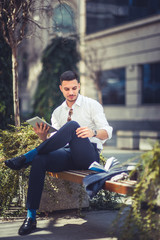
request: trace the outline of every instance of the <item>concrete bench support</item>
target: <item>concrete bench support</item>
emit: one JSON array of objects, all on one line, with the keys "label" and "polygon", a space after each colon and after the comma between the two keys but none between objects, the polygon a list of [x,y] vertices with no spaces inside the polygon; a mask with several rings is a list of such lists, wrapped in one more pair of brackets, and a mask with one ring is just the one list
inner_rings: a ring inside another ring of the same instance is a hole
[{"label": "concrete bench support", "polygon": [[121,130],[117,131],[117,148],[120,149],[133,149],[146,150],[150,150],[152,149],[154,144],[156,141],[160,141],[160,132],[154,131],[119,131]]},{"label": "concrete bench support", "polygon": [[152,149],[154,144],[156,141],[160,141],[160,132],[152,131],[140,131],[139,149],[142,150],[150,150]]},{"label": "concrete bench support", "polygon": [[139,132],[137,131],[117,131],[117,148],[120,149],[139,149]]}]

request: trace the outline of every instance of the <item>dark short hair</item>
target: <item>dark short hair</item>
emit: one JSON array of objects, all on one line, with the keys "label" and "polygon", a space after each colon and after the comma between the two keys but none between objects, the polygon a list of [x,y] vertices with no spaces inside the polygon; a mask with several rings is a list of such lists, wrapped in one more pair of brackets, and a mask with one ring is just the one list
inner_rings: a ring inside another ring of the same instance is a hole
[{"label": "dark short hair", "polygon": [[60,79],[60,80],[61,85],[63,81],[70,81],[76,79],[79,83],[78,75],[74,72],[70,70],[66,71],[65,72],[61,74]]}]

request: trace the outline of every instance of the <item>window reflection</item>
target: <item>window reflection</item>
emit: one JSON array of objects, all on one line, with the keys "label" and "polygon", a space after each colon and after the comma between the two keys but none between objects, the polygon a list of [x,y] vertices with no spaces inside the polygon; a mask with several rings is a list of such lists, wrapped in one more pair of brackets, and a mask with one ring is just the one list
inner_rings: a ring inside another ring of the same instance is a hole
[{"label": "window reflection", "polygon": [[101,80],[102,88],[102,94],[103,104],[107,104],[124,105],[125,103],[125,69],[123,68],[119,68],[121,69],[116,69],[103,71]]},{"label": "window reflection", "polygon": [[142,67],[142,76],[143,80],[142,89],[142,103],[150,104],[155,103],[160,103],[160,63],[155,63],[153,64],[144,64]]}]

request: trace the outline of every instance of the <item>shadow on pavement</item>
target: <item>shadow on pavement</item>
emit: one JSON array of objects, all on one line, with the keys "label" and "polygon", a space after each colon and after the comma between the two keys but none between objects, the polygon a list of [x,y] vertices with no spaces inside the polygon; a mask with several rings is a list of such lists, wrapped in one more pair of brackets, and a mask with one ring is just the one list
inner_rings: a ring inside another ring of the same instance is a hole
[{"label": "shadow on pavement", "polygon": [[39,220],[37,225],[37,229],[32,233],[28,235],[24,236],[19,236],[17,232],[23,221],[19,222],[1,223],[0,226],[0,239],[7,240],[17,240],[22,238],[26,240],[38,239],[51,240],[49,239],[55,240],[53,239],[60,240],[69,240],[94,239],[92,240],[101,239],[112,239],[117,240],[116,236],[117,228],[114,232],[114,236],[111,237],[111,231],[112,227],[111,226],[113,221],[116,217],[119,211],[96,211],[94,212],[90,212],[86,214],[85,218],[82,218],[74,216],[57,216],[47,220]]}]

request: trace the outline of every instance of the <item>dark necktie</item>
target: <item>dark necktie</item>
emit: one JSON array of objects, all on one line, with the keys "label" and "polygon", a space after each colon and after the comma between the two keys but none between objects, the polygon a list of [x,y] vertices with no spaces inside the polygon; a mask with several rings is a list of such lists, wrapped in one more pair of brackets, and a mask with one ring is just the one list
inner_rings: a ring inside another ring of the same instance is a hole
[{"label": "dark necktie", "polygon": [[71,121],[71,117],[73,113],[73,109],[71,108],[69,111],[69,112],[68,116],[67,121]]}]

